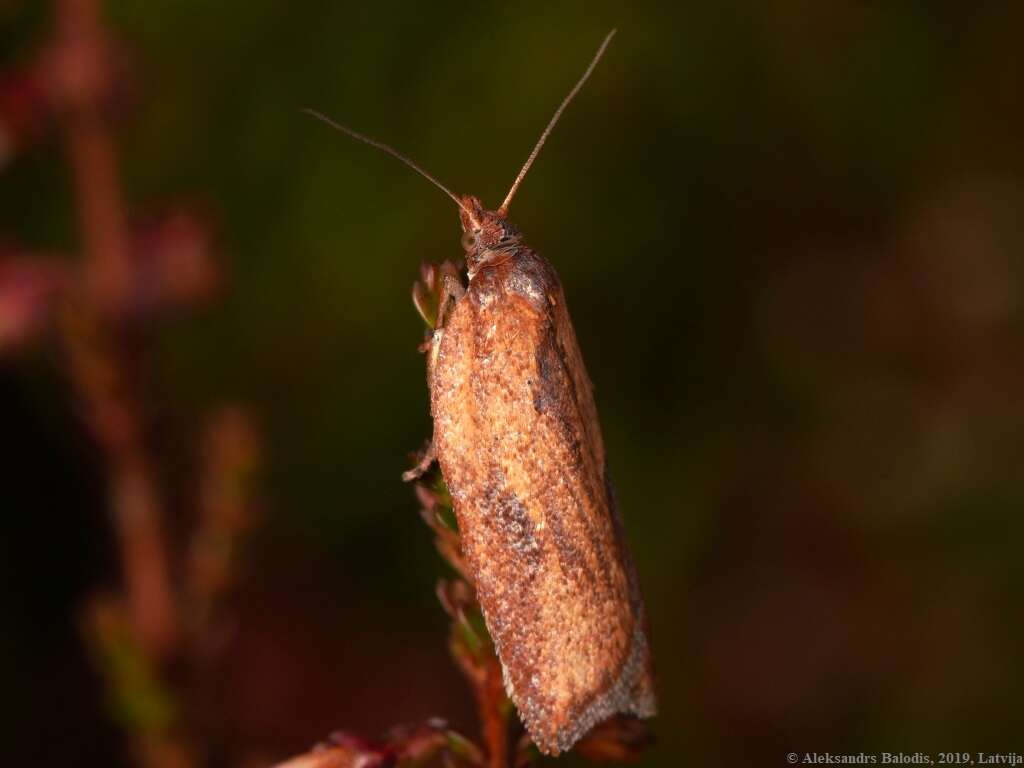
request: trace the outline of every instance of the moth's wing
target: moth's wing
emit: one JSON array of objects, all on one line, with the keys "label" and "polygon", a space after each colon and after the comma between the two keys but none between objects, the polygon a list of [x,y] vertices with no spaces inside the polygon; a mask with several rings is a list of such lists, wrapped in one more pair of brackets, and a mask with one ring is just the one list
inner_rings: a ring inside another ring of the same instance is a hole
[{"label": "moth's wing", "polygon": [[[596,723],[615,713],[631,713],[641,717],[653,717],[657,710],[653,665],[649,645],[649,625],[640,589],[639,580],[627,541],[614,487],[609,475],[602,434],[591,381],[588,376],[562,288],[556,276],[553,277],[555,288],[551,294],[557,300],[551,303],[556,338],[575,386],[574,390],[588,438],[587,442],[594,447],[595,465],[601,467],[602,485],[620,563],[626,574],[633,617],[636,623],[629,653],[613,692],[609,693],[592,714]],[[553,274],[554,270],[545,264]]]},{"label": "moth's wing", "polygon": [[604,451],[592,395],[558,282],[550,268],[532,273],[517,266],[478,277],[449,316],[430,374],[437,455],[454,501],[465,553],[475,579],[478,596],[505,672],[506,686],[536,744],[546,753],[566,750],[595,723],[617,712],[653,715],[654,700],[642,610],[605,473]]}]

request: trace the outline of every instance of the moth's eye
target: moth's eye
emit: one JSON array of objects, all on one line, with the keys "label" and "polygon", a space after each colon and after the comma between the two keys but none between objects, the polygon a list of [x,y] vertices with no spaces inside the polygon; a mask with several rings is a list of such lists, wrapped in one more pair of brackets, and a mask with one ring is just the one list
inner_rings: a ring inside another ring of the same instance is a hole
[{"label": "moth's eye", "polygon": [[461,243],[464,250],[469,251],[475,247],[477,238],[475,234],[471,232],[465,232],[462,236]]}]

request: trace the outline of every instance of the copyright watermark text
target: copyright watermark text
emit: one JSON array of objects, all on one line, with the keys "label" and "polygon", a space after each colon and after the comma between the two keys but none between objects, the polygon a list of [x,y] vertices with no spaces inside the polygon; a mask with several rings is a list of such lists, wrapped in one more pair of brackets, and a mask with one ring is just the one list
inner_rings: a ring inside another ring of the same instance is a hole
[{"label": "copyright watermark text", "polygon": [[913,752],[850,753],[846,754],[826,752],[788,752],[785,761],[790,765],[940,765],[951,766],[1024,766],[1024,754],[1012,752],[1002,753],[974,752],[939,752],[935,753]]}]

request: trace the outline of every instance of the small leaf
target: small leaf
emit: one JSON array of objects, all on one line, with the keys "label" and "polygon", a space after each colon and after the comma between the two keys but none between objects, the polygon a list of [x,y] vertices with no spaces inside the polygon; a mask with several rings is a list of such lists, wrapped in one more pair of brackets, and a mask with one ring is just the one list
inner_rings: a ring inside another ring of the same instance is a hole
[{"label": "small leaf", "polygon": [[437,266],[432,264],[422,264],[420,270],[420,280],[414,283],[412,290],[412,297],[414,306],[427,325],[431,330],[436,327],[440,302],[440,292]]},{"label": "small leaf", "polygon": [[333,732],[326,741],[307,753],[277,765],[276,768],[412,768],[426,764],[440,754],[445,760],[445,764],[465,768],[475,768],[483,765],[483,756],[479,747],[458,733],[450,729],[447,722],[439,718],[433,718],[421,723],[396,726],[390,730],[383,741],[372,741],[346,731]]},{"label": "small leaf", "polygon": [[168,732],[177,721],[179,712],[176,702],[161,680],[137,638],[122,604],[114,598],[102,597],[92,601],[88,608],[86,630],[95,661],[100,672],[106,679],[110,707],[115,717],[130,731],[147,734],[163,734]]},{"label": "small leaf", "polygon": [[212,228],[203,216],[184,208],[177,208],[160,214],[135,227],[132,244],[136,269],[131,306],[137,311],[146,312],[199,304],[209,299],[222,284],[221,270],[214,257]]},{"label": "small leaf", "polygon": [[460,734],[449,729],[446,733],[448,749],[456,756],[475,765],[482,765],[484,761],[483,753],[477,745]]},{"label": "small leaf", "polygon": [[39,258],[30,258],[0,254],[0,352],[25,344],[44,330],[52,319],[55,305],[65,285],[65,272],[58,264]]},{"label": "small leaf", "polygon": [[438,500],[439,505],[449,510],[453,510],[454,506],[453,500],[441,473],[438,469],[432,477],[433,490]]}]

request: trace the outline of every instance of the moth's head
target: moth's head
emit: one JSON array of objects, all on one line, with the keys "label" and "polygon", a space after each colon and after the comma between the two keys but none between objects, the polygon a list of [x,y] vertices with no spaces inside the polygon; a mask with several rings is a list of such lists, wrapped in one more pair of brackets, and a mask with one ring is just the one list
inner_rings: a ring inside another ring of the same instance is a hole
[{"label": "moth's head", "polygon": [[463,232],[462,245],[466,253],[467,269],[471,278],[481,268],[505,259],[520,243],[520,233],[498,212],[490,211],[484,208],[478,198],[464,195],[461,199],[460,218]]}]

